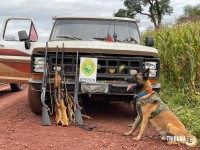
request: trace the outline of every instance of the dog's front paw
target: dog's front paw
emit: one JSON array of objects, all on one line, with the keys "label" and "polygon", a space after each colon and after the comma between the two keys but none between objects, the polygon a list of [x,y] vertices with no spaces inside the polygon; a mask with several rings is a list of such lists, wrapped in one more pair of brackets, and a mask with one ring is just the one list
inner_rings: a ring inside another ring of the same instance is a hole
[{"label": "dog's front paw", "polygon": [[141,137],[137,137],[139,136],[132,138],[132,140],[137,141],[141,140]]},{"label": "dog's front paw", "polygon": [[131,135],[131,132],[124,132],[123,134],[124,136],[128,136]]}]

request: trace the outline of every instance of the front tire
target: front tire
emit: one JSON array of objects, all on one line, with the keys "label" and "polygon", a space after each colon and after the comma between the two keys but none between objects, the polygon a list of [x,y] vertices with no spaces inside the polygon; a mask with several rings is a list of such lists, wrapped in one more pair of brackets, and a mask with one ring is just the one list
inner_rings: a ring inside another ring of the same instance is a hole
[{"label": "front tire", "polygon": [[23,84],[16,84],[10,83],[11,90],[14,92],[21,91],[23,90]]},{"label": "front tire", "polygon": [[40,93],[41,95],[41,92],[36,91],[33,89],[32,89],[31,85],[29,85],[28,94],[28,99],[30,107],[33,113],[37,115],[41,115],[42,113],[42,108],[41,97]]}]

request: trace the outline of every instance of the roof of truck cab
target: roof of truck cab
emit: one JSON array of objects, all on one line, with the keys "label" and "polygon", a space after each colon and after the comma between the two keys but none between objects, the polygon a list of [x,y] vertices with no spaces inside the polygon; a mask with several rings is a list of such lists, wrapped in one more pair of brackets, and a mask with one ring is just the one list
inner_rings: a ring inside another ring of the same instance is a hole
[{"label": "roof of truck cab", "polygon": [[115,20],[118,21],[116,20],[121,21],[136,22],[140,22],[139,21],[138,19],[127,18],[117,17],[80,17],[66,16],[56,16],[52,17],[53,20],[60,19],[84,19],[99,20]]}]

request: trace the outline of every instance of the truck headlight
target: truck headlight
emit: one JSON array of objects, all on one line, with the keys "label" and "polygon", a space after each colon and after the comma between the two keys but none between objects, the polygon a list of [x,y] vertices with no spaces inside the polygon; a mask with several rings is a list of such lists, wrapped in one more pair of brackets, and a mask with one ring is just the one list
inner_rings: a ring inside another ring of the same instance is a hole
[{"label": "truck headlight", "polygon": [[144,61],[144,67],[145,69],[149,68],[150,70],[149,77],[156,77],[157,75],[157,62],[146,61],[145,63]]},{"label": "truck headlight", "polygon": [[34,65],[34,72],[44,72],[44,65]]},{"label": "truck headlight", "polygon": [[41,57],[35,57],[34,60],[35,58],[34,64],[39,65],[44,65],[45,58]]},{"label": "truck headlight", "polygon": [[149,77],[156,77],[157,71],[158,70],[150,70],[149,75]]},{"label": "truck headlight", "polygon": [[145,69],[149,68],[151,70],[152,69],[156,69],[157,63],[158,62],[144,62],[145,68]]}]

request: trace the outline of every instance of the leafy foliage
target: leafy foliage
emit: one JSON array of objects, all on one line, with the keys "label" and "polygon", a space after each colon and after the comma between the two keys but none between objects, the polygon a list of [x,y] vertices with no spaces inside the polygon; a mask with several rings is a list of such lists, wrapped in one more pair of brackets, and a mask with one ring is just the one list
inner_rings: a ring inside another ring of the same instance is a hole
[{"label": "leafy foliage", "polygon": [[184,22],[188,20],[192,21],[197,20],[199,20],[200,18],[200,3],[196,5],[191,6],[193,5],[186,5],[184,8],[184,14],[178,18],[178,21],[179,23]]},{"label": "leafy foliage", "polygon": [[191,5],[186,5],[184,8],[184,15],[186,16],[199,15],[200,15],[200,3],[198,4],[193,6]]},{"label": "leafy foliage", "polygon": [[[120,17],[125,17],[134,18],[136,14],[140,14],[148,16],[154,24],[154,25],[156,28],[160,26],[163,15],[171,15],[169,14],[173,13],[173,8],[168,4],[170,4],[170,0],[134,0],[124,0],[124,4],[126,8],[127,9],[120,9],[115,15],[115,16]],[[145,7],[148,7],[148,13],[146,12],[145,11]]]},{"label": "leafy foliage", "polygon": [[199,140],[200,138],[200,102],[200,66],[200,22],[186,23],[178,26],[174,26],[170,28],[167,27],[159,30],[148,32],[143,35],[143,39],[148,35],[154,36],[155,42],[155,46],[159,51],[160,55],[161,67],[161,76],[160,80],[162,87],[161,91],[159,94],[162,99],[179,118],[190,132],[196,136]]},{"label": "leafy foliage", "polygon": [[196,87],[195,82],[199,82],[200,76],[200,26],[200,22],[193,22],[195,23],[191,23],[183,24],[179,26],[175,26],[171,28],[164,28],[160,30],[153,32],[149,32],[145,34],[151,35],[155,38],[156,42],[155,47],[159,49],[160,56],[161,62],[162,72],[167,82],[170,82],[175,85],[173,86],[180,87],[182,86],[182,84],[189,83],[189,84],[195,91]]}]

